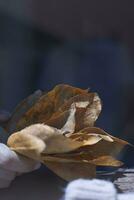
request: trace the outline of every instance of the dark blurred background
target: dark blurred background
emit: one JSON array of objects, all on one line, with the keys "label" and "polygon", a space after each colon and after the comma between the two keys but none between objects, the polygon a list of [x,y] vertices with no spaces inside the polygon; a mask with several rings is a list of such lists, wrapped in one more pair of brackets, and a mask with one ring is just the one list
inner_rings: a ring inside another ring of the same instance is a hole
[{"label": "dark blurred background", "polygon": [[97,123],[97,125],[117,136],[126,139],[134,144],[134,53],[134,0],[116,0],[108,1],[104,0],[100,1],[96,0],[92,1],[86,0],[70,0],[66,1],[62,0],[51,0],[47,1],[35,0],[0,0],[0,109],[12,112],[17,103],[31,93],[39,88],[47,91],[53,88],[56,84],[63,83],[70,84],[77,87],[88,88],[99,93],[103,103],[103,111]]}]

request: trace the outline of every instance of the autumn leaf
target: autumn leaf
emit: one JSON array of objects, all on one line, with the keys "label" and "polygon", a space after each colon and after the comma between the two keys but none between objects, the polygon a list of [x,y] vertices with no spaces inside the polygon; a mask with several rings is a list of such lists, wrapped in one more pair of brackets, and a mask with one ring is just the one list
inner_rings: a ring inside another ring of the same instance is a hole
[{"label": "autumn leaf", "polygon": [[111,166],[118,167],[124,164],[120,161],[116,159],[118,155],[128,143],[107,133],[103,130],[94,126],[97,119],[98,118],[102,108],[102,103],[97,93],[93,93],[87,90],[84,90],[66,85],[58,85],[51,91],[47,93],[41,93],[27,98],[16,110],[12,116],[10,121],[7,127],[11,130],[15,130],[13,134],[8,139],[7,145],[13,150],[27,157],[40,161],[60,177],[66,180],[72,180],[78,178],[90,178],[95,177],[96,171],[96,166]]},{"label": "autumn leaf", "polygon": [[39,123],[43,123],[47,121],[53,114],[55,112],[60,108],[60,106],[64,104],[67,100],[76,95],[81,94],[85,94],[88,92],[85,90],[83,90],[66,85],[58,85],[51,91],[46,94],[45,94],[36,102],[34,106],[27,111],[19,121],[17,125],[17,130],[21,130],[23,128],[32,124]]},{"label": "autumn leaf", "polygon": [[[98,117],[101,111],[101,103],[99,98],[97,94],[93,93],[90,93],[86,90],[84,90],[66,85],[58,85],[51,91],[47,93],[38,95],[33,95],[20,104],[15,110],[7,127],[7,129],[11,131],[15,131],[20,130],[26,127],[36,123],[44,123],[49,124],[52,126],[54,125],[55,127],[60,128],[59,123],[62,127],[64,123],[64,120],[62,124],[60,121],[62,119],[58,117],[62,116],[67,117],[68,116],[63,113],[67,113],[70,108],[71,104],[76,102],[77,105],[79,103],[77,102],[87,103],[88,110],[87,108],[82,106],[78,106],[79,112],[77,112],[77,120],[81,114],[84,115],[83,122],[84,123],[80,126],[86,127],[84,126],[90,125],[92,126]],[[79,127],[77,122],[77,130],[81,128],[82,127]],[[88,118],[93,119],[89,121]],[[29,105],[29,102],[33,102]]]},{"label": "autumn leaf", "polygon": [[[75,136],[77,135],[77,137],[73,138],[64,136],[61,131],[55,128],[51,127],[47,125],[40,124],[36,124],[28,127],[22,130],[11,135],[8,140],[8,145],[11,146],[12,150],[14,150],[27,156],[30,149],[30,157],[33,150],[33,156],[31,157],[35,158],[35,155],[39,155],[39,160],[40,158],[40,154],[53,154],[57,153],[58,154],[70,152],[80,148],[81,147],[95,144],[99,142],[100,140],[104,140],[106,139],[102,136],[104,135],[92,134],[92,133],[85,138],[83,138],[83,134],[74,134]],[[109,142],[113,142],[113,140],[110,140],[110,136],[109,138]],[[106,140],[108,140],[107,137]]]},{"label": "autumn leaf", "polygon": [[62,162],[63,163],[59,162],[51,162],[47,161],[43,163],[56,174],[63,179],[68,180],[66,181],[70,181],[80,178],[86,178],[84,179],[90,178],[94,178],[96,175],[96,166],[88,163],[84,163],[78,162],[77,163],[73,162],[66,163]]},{"label": "autumn leaf", "polygon": [[[66,122],[62,120],[64,119],[67,120],[67,115],[69,118],[69,112],[72,113],[70,112],[74,113],[75,119],[76,120],[74,129],[75,132],[80,130],[84,128],[84,127],[93,126],[99,115],[101,111],[102,106],[101,105],[101,101],[99,97],[96,93],[90,93],[88,94],[78,95],[72,98],[67,102],[55,113],[52,116],[46,123],[47,124],[51,126],[55,126],[58,128],[62,128],[65,123]],[[73,118],[72,117],[70,121],[72,121]],[[74,112],[75,108],[77,110]],[[81,117],[81,121],[80,119]]]},{"label": "autumn leaf", "polygon": [[[55,173],[59,175],[60,171],[57,172],[57,168],[55,169],[54,165],[60,166],[61,170],[61,176],[63,179],[62,172],[63,169],[62,166],[67,170],[65,165],[72,166],[76,165],[78,169],[85,170],[81,167],[89,164],[95,170],[95,166],[113,166],[117,167],[122,165],[122,163],[114,158],[111,154],[108,149],[101,147],[98,148],[99,153],[96,151],[92,151],[97,144],[101,144],[101,140],[102,141],[106,143],[111,144],[116,147],[116,145],[118,146],[118,142],[114,136],[114,140],[111,136],[106,134],[101,130],[103,134],[95,133],[95,130],[90,132],[89,131],[84,134],[84,131],[81,133],[72,134],[69,138],[62,134],[61,130],[46,125],[40,124],[35,124],[20,131],[11,135],[8,140],[8,144],[11,148],[17,152],[30,158],[35,159],[51,167]],[[90,175],[86,178],[92,177],[94,173],[94,170],[92,172],[90,168]],[[120,151],[123,146],[127,144],[123,140],[122,145]],[[63,177],[68,180],[72,173],[67,172],[70,174],[69,178]],[[117,141],[117,144],[113,144]],[[84,176],[84,171],[82,178]],[[87,175],[87,170],[85,172]]]}]

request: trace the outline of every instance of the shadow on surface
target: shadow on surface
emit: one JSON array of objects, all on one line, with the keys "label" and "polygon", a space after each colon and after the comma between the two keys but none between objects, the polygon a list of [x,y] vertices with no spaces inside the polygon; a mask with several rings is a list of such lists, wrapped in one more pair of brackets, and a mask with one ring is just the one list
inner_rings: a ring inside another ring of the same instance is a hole
[{"label": "shadow on surface", "polygon": [[34,172],[17,177],[10,187],[7,189],[1,189],[0,192],[0,199],[5,200],[50,200],[60,200],[63,194],[63,190],[66,184],[66,182],[62,180],[52,173],[46,169],[44,166],[40,169]]}]

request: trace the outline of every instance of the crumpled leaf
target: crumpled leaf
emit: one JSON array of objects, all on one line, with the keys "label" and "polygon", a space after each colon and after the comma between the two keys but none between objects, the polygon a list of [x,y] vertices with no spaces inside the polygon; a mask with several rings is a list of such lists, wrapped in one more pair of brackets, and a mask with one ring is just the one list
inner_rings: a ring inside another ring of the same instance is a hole
[{"label": "crumpled leaf", "polygon": [[30,157],[34,159],[41,160],[41,154],[43,153],[47,154],[60,153],[72,151],[82,146],[82,142],[73,141],[69,138],[65,137],[66,136],[62,135],[61,131],[55,128],[50,127],[46,125],[40,124],[34,124],[36,125],[32,125],[24,129],[19,132],[15,133],[10,136],[8,140],[8,144],[11,148],[17,152]]},{"label": "crumpled leaf", "polygon": [[[76,114],[76,122],[79,117],[79,115],[83,115],[84,116],[82,125],[81,126],[76,123],[77,130],[81,129],[81,127],[92,126],[98,117],[100,112],[101,112],[101,102],[97,94],[93,93],[88,93],[88,91],[62,84],[57,86],[52,90],[46,94],[39,94],[33,95],[27,99],[22,103],[14,110],[16,110],[12,116],[10,121],[7,127],[7,129],[11,131],[15,131],[20,130],[26,127],[36,123],[45,123],[51,126],[53,126],[57,128],[61,128],[67,119],[67,114],[66,114],[70,108],[72,104],[76,102],[76,106],[79,110]],[[60,116],[64,116],[65,121],[61,120]],[[87,106],[88,107],[83,107],[83,106],[86,102]],[[29,105],[29,102],[33,102]],[[81,105],[79,105],[80,103],[81,101]],[[87,119],[90,118],[90,120]],[[88,108],[90,109],[85,109]]]},{"label": "crumpled leaf", "polygon": [[[68,163],[68,166],[77,165],[78,169],[82,166],[87,166],[87,162],[91,166],[113,166],[117,167],[122,165],[122,162],[118,161],[113,157],[113,153],[106,149],[100,146],[98,150],[91,151],[95,148],[95,145],[101,144],[101,140],[105,145],[111,144],[110,148],[118,146],[118,139],[116,142],[116,138],[111,136],[107,134],[102,130],[94,127],[87,128],[78,133],[73,133],[70,137],[66,137],[66,135],[63,135],[61,130],[46,125],[40,124],[35,124],[20,131],[11,135],[8,140],[8,144],[11,148],[17,152],[30,158],[35,159],[44,163],[45,164],[50,163],[46,166],[50,166],[56,174],[59,174],[59,170],[55,169],[55,165],[61,166],[61,178],[62,176],[63,165],[67,171],[65,164]],[[122,145],[120,151],[123,146],[127,144],[127,142],[122,141]],[[92,178],[92,173],[94,174],[94,169],[93,171],[89,171]],[[69,180],[69,177],[63,177],[67,180]],[[71,176],[72,173],[68,172]],[[86,163],[85,165],[81,163]],[[84,171],[83,174],[84,177]],[[119,153],[119,148],[118,151]]]},{"label": "crumpled leaf", "polygon": [[[17,152],[35,159],[35,158],[39,160],[41,159],[41,154],[58,154],[70,152],[80,148],[81,147],[98,143],[101,140],[105,140],[105,136],[104,138],[103,135],[96,134],[92,134],[86,135],[88,137],[84,138],[83,136],[85,135],[81,134],[74,134],[75,138],[70,138],[63,135],[61,131],[55,128],[46,125],[40,124],[36,124],[28,127],[18,132],[11,135],[8,140],[8,145],[11,146],[12,150],[14,150]],[[110,142],[114,141],[109,139],[109,143]],[[106,140],[108,140],[107,137]]]},{"label": "crumpled leaf", "polygon": [[55,173],[66,180],[72,180],[78,178],[90,178],[95,176],[96,170],[96,166],[111,166],[118,167],[122,165],[123,163],[117,160],[117,156],[123,149],[129,143],[110,135],[101,129],[93,126],[100,113],[102,108],[101,101],[98,94],[66,85],[58,85],[51,91],[46,94],[42,93],[28,109],[23,110],[23,107],[27,101],[19,107],[21,115],[16,113],[12,117],[10,123],[10,127],[12,127],[12,122],[16,132],[11,135],[8,140],[8,144],[11,149],[25,156],[42,162]]},{"label": "crumpled leaf", "polygon": [[[114,142],[109,142],[105,139],[106,140],[102,140],[94,145],[90,148],[90,146],[84,147],[85,151],[87,151],[91,153],[91,155],[94,155],[95,157],[100,156],[106,155],[110,155],[114,157],[118,156],[119,153],[123,150],[124,146],[129,145],[129,143],[125,141],[110,135],[101,129],[96,127],[90,127],[83,129],[81,132],[84,134],[88,134],[90,132],[103,135],[106,136],[110,136],[113,141]],[[74,137],[73,134],[72,137]]]},{"label": "crumpled leaf", "polygon": [[[98,117],[100,113],[102,108],[101,103],[101,101],[99,97],[96,93],[88,93],[90,94],[86,94],[78,95],[72,98],[67,102],[55,113],[52,116],[46,123],[47,124],[51,126],[55,126],[58,128],[62,128],[65,123],[66,119],[67,121],[67,116],[70,117],[74,112],[75,121],[76,119],[74,130],[76,132],[88,126],[93,126]],[[71,117],[70,121],[74,120]],[[69,109],[70,111],[70,116],[69,113]],[[64,119],[65,121],[62,120]],[[75,113],[74,111],[75,109]],[[81,117],[81,121],[80,119]]]},{"label": "crumpled leaf", "polygon": [[88,163],[84,163],[78,162],[79,163],[71,162],[67,163],[61,162],[63,163],[59,162],[47,162],[49,161],[43,163],[56,174],[63,179],[68,180],[66,181],[70,181],[80,178],[86,178],[84,179],[90,178],[94,178],[96,175],[96,166]]},{"label": "crumpled leaf", "polygon": [[124,164],[120,161],[118,160],[117,160],[111,156],[101,156],[97,158],[92,160],[91,163],[95,165],[102,166],[109,166],[118,167]]},{"label": "crumpled leaf", "polygon": [[76,88],[66,85],[57,85],[53,90],[42,96],[41,97],[35,104],[35,105],[28,110],[19,121],[17,125],[17,130],[21,130],[23,128],[32,124],[38,123],[42,123],[48,120],[53,114],[55,112],[60,108],[60,106],[64,104],[67,100],[76,95],[81,94],[86,94],[87,92],[86,90],[82,90],[78,88]]},{"label": "crumpled leaf", "polygon": [[57,157],[53,155],[54,156],[50,155],[48,156],[44,154],[42,156],[42,161],[43,159],[44,163],[48,161],[51,162],[68,163],[72,162],[75,163],[88,163],[92,165],[99,166],[107,166],[118,167],[124,164],[120,161],[116,159],[111,156],[102,156],[92,159],[94,158],[90,158],[90,160],[84,160],[84,154],[73,154],[73,157],[71,153],[70,156],[67,156],[63,154],[62,157],[60,154],[59,157]]}]

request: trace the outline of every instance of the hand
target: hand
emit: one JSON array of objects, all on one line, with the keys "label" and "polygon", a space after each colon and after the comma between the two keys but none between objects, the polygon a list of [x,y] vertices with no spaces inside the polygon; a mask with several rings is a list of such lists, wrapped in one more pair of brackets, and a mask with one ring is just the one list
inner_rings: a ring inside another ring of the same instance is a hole
[{"label": "hand", "polygon": [[39,168],[40,167],[40,163],[38,163],[38,162],[20,155],[17,154],[4,144],[0,143],[0,188],[5,188],[9,187],[11,183],[15,178],[18,175],[22,173],[25,173],[33,171]]},{"label": "hand", "polygon": [[[40,167],[40,163],[31,159],[27,158],[16,153],[9,148],[9,147],[2,143],[0,143],[0,188],[4,188],[8,187],[15,178],[18,175],[24,173],[30,172],[39,168]],[[10,118],[10,113],[0,110],[0,125],[3,126],[7,123]],[[0,135],[1,135],[0,139],[1,141],[5,141],[8,136],[8,134],[4,133],[4,129],[1,128],[0,131]]]},{"label": "hand", "polygon": [[118,194],[115,188],[113,183],[108,181],[101,180],[95,179],[91,180],[77,179],[79,180],[72,181],[67,187],[65,193],[65,200],[84,200],[82,199],[89,200],[133,200],[134,198],[134,193],[128,193]]},{"label": "hand", "polygon": [[116,190],[113,184],[110,182],[102,180],[96,180],[98,179],[89,180],[79,179],[74,181],[73,181],[67,186],[65,196],[65,200],[84,200],[82,199],[89,200],[117,200],[117,195]]}]

